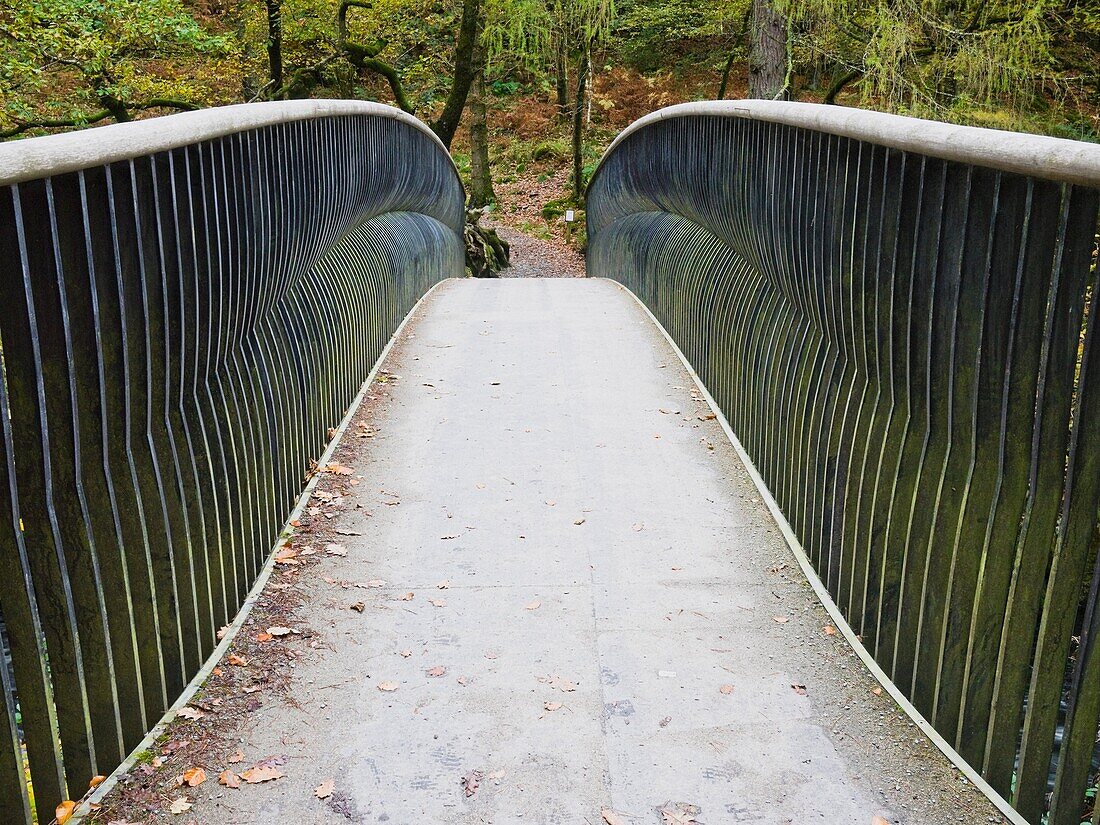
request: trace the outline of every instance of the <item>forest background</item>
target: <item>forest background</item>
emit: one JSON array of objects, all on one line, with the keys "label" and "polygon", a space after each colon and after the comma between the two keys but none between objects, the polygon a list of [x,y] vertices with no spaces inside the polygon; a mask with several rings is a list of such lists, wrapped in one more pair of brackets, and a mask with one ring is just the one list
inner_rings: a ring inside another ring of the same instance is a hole
[{"label": "forest background", "polygon": [[308,97],[360,98],[394,104],[426,121],[453,152],[474,206],[493,204],[496,219],[539,237],[562,236],[564,209],[582,205],[583,185],[615,133],[646,112],[682,101],[744,97],[780,98],[860,106],[941,120],[1100,141],[1100,0],[345,0],[0,0],[0,137],[9,139],[228,103]]}]

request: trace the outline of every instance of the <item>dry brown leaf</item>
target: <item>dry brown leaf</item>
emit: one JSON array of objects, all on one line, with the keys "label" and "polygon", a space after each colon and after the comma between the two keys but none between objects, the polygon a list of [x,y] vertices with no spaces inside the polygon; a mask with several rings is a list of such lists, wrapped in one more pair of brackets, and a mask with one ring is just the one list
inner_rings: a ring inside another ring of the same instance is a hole
[{"label": "dry brown leaf", "polygon": [[882,692],[882,688],[879,686],[875,686],[871,691],[872,694],[876,696],[881,696]]},{"label": "dry brown leaf", "polygon": [[227,762],[231,764],[236,764],[241,762],[244,758],[243,752],[238,749],[235,753],[231,755],[227,758]]},{"label": "dry brown leaf", "polygon": [[826,625],[823,629],[824,633],[829,636],[835,636],[837,633],[837,628],[831,625]]},{"label": "dry brown leaf", "polygon": [[444,599],[432,599],[428,601],[434,606],[440,608],[446,607],[447,603]]},{"label": "dry brown leaf", "polygon": [[331,543],[325,546],[325,552],[331,555],[341,557],[346,557],[348,554],[347,548],[342,545]]},{"label": "dry brown leaf", "polygon": [[525,609],[530,611],[536,610],[541,607],[541,600],[534,600],[525,605]]},{"label": "dry brown leaf", "polygon": [[783,624],[789,622],[789,616],[772,616],[773,620],[778,623]]},{"label": "dry brown leaf", "polygon": [[384,681],[378,684],[378,690],[386,692],[392,692],[398,690],[398,683],[391,681]]},{"label": "dry brown leaf", "polygon": [[248,663],[246,659],[236,654],[230,654],[226,660],[229,664],[236,666],[247,666]]},{"label": "dry brown leaf", "polygon": [[204,769],[200,767],[193,767],[183,772],[183,781],[190,787],[195,787],[203,783],[207,777]]},{"label": "dry brown leaf", "polygon": [[191,809],[192,805],[184,796],[171,801],[169,809],[172,814],[177,815],[184,813]]},{"label": "dry brown leaf", "polygon": [[437,665],[424,671],[428,677],[440,677],[446,674],[446,667],[441,665]]},{"label": "dry brown leaf", "polygon": [[560,702],[546,701],[544,704],[544,709],[551,712],[556,711],[562,708],[564,704]]},{"label": "dry brown leaf", "polygon": [[463,777],[462,782],[466,797],[470,797],[474,795],[478,789],[482,776],[482,772],[474,770],[470,772]]},{"label": "dry brown leaf", "polygon": [[623,815],[610,809],[601,809],[601,815],[606,825],[627,825],[627,820]]},{"label": "dry brown leaf", "polygon": [[298,554],[298,549],[289,546],[283,548],[276,553],[275,560],[277,564],[297,564],[296,558]]},{"label": "dry brown leaf", "polygon": [[410,601],[414,599],[414,592],[408,592],[399,598],[404,601]]},{"label": "dry brown leaf", "polygon": [[241,777],[231,770],[225,770],[219,775],[218,780],[219,784],[232,789],[239,789],[241,786]]},{"label": "dry brown leaf", "polygon": [[355,473],[353,469],[337,463],[327,465],[326,471],[332,474],[344,476],[349,476]]},{"label": "dry brown leaf", "polygon": [[450,580],[443,580],[436,585],[437,589],[448,589],[450,585]]},{"label": "dry brown leaf", "polygon": [[468,683],[467,677],[463,676],[460,676],[456,678],[457,683],[462,686],[466,686]]},{"label": "dry brown leaf", "polygon": [[267,628],[267,632],[274,637],[280,637],[292,634],[294,631],[290,628],[282,626],[274,626]]},{"label": "dry brown leaf", "polygon": [[89,782],[89,789],[93,789],[97,787],[105,781],[107,777],[103,775],[95,775]]},{"label": "dry brown leaf", "polygon": [[240,777],[250,784],[259,784],[265,782],[276,780],[285,776],[285,774],[277,768],[272,766],[264,766],[259,764],[241,773]]},{"label": "dry brown leaf", "polygon": [[484,655],[485,659],[494,660],[498,658],[498,653],[491,651],[487,651]]},{"label": "dry brown leaf", "polygon": [[332,795],[334,788],[334,780],[329,779],[324,781],[318,786],[313,791],[315,797],[319,799],[326,799]]},{"label": "dry brown leaf", "polygon": [[357,601],[349,606],[349,608],[355,611],[360,613],[364,612],[365,608],[365,604],[361,601]]},{"label": "dry brown leaf", "polygon": [[55,809],[55,816],[57,825],[64,825],[72,816],[75,809],[75,802],[70,800],[66,800],[57,805]]},{"label": "dry brown leaf", "polygon": [[403,658],[407,658],[411,657],[412,653],[411,649],[406,649],[399,652],[399,653]]},{"label": "dry brown leaf", "polygon": [[272,640],[273,638],[272,634],[265,632],[257,633],[254,638],[257,643],[264,643]]},{"label": "dry brown leaf", "polygon": [[550,678],[549,683],[550,687],[555,688],[564,692],[572,692],[577,689],[577,685],[556,675],[555,675]]},{"label": "dry brown leaf", "polygon": [[728,695],[732,694],[734,690],[734,686],[731,684],[723,684],[719,689],[720,693],[724,695]]},{"label": "dry brown leaf", "polygon": [[582,518],[574,521],[573,524],[578,526],[583,524],[584,522],[585,524],[585,520],[586,519]]},{"label": "dry brown leaf", "polygon": [[197,720],[202,718],[206,715],[203,710],[189,706],[185,706],[177,712],[178,716],[191,720]]},{"label": "dry brown leaf", "polygon": [[791,688],[799,695],[803,696],[807,695],[806,685],[801,684],[792,683]]},{"label": "dry brown leaf", "polygon": [[873,816],[871,821],[871,825],[890,825],[889,821],[883,817],[878,815]]}]

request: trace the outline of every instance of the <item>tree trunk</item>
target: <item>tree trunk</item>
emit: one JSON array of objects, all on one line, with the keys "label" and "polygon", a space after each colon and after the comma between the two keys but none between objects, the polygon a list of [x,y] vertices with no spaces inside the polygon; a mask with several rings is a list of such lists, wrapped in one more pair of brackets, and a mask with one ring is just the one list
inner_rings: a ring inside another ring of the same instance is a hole
[{"label": "tree trunk", "polygon": [[449,150],[459,124],[474,77],[474,51],[479,39],[479,0],[463,0],[463,9],[460,28],[455,50],[454,73],[451,89],[439,118],[432,125],[432,129]]},{"label": "tree trunk", "polygon": [[269,65],[269,80],[273,95],[280,95],[283,87],[282,32],[281,6],[283,0],[265,0],[268,31],[267,50]]},{"label": "tree trunk", "polygon": [[586,47],[581,53],[577,76],[577,85],[573,110],[572,148],[573,154],[573,195],[575,200],[579,202],[583,196],[583,139],[586,89],[589,70],[589,58],[588,51]]},{"label": "tree trunk", "polygon": [[787,95],[787,68],[788,64],[786,19],[773,8],[771,0],[752,0],[751,42],[749,74],[749,97],[764,99],[785,99]]},{"label": "tree trunk", "polygon": [[486,108],[485,99],[485,47],[480,44],[475,52],[475,62],[476,70],[470,94],[469,106],[470,114],[471,169],[470,192],[470,206],[477,208],[496,201],[496,197],[493,190],[491,170],[489,163]]},{"label": "tree trunk", "polygon": [[560,32],[555,39],[555,72],[556,100],[558,111],[558,116],[563,122],[569,119],[569,101],[568,78],[566,51],[563,37]]}]

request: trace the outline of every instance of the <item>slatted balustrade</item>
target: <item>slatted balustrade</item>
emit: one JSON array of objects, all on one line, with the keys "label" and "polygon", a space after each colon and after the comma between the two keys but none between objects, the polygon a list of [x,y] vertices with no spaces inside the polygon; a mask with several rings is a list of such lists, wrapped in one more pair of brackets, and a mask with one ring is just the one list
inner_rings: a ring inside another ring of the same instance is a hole
[{"label": "slatted balustrade", "polygon": [[1100,765],[1095,759],[1100,705],[1100,567],[1096,554],[1100,500],[1100,344],[1097,340],[1096,263],[1100,146],[954,126],[841,108],[777,102],[742,101],[672,107],[645,118],[622,135],[604,157],[588,189],[588,274],[616,279],[635,292],[673,336],[717,400],[837,606],[878,664],[945,740],[1030,822],[1041,821],[1056,742],[1051,825],[1077,825]]}]

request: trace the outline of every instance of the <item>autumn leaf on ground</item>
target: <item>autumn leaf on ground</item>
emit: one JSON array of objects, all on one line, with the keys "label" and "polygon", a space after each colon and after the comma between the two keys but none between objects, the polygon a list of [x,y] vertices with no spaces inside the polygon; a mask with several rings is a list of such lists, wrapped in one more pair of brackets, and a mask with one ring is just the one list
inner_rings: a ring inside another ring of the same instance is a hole
[{"label": "autumn leaf on ground", "polygon": [[450,586],[450,580],[443,580],[436,585],[437,589],[448,589]]},{"label": "autumn leaf on ground", "polygon": [[353,469],[337,463],[327,465],[326,471],[334,475],[349,476],[355,473]]},{"label": "autumn leaf on ground", "polygon": [[348,606],[353,610],[360,613],[364,612],[365,608],[365,604],[361,601],[358,601]]},{"label": "autumn leaf on ground", "polygon": [[265,782],[276,780],[286,775],[277,768],[266,766],[257,766],[241,772],[240,777],[250,784],[259,784]]},{"label": "autumn leaf on ground", "polygon": [[57,805],[55,809],[55,816],[57,825],[63,825],[71,818],[75,808],[75,802],[70,800],[66,800]]},{"label": "autumn leaf on ground", "polygon": [[586,519],[582,518],[574,521],[573,524],[577,526],[584,524]]},{"label": "autumn leaf on ground", "polygon": [[277,564],[297,564],[296,558],[298,554],[298,549],[291,547],[285,547],[276,553],[275,560]]},{"label": "autumn leaf on ground", "polygon": [[428,601],[434,606],[438,608],[446,607],[447,603],[444,599],[432,599]]},{"label": "autumn leaf on ground", "polygon": [[462,779],[462,783],[466,797],[470,797],[474,795],[478,789],[482,775],[481,771],[474,771],[468,772]]},{"label": "autumn leaf on ground", "polygon": [[254,638],[257,643],[264,643],[272,640],[273,638],[272,634],[265,632],[257,633]]},{"label": "autumn leaf on ground", "polygon": [[282,626],[274,626],[267,628],[267,632],[274,637],[280,637],[292,634],[294,631],[290,628]]},{"label": "autumn leaf on ground", "polygon": [[541,600],[534,600],[525,605],[525,609],[531,611],[536,610],[541,607]]},{"label": "autumn leaf on ground", "polygon": [[192,805],[186,798],[180,797],[171,802],[169,809],[172,814],[177,815],[184,813],[191,809]]},{"label": "autumn leaf on ground", "polygon": [[627,819],[621,814],[609,809],[601,809],[601,815],[606,825],[627,825]]},{"label": "autumn leaf on ground", "polygon": [[398,690],[398,683],[391,681],[384,681],[378,684],[378,690],[385,692],[392,692]]},{"label": "autumn leaf on ground", "polygon": [[833,625],[828,625],[823,628],[824,633],[829,636],[836,636],[837,630]]},{"label": "autumn leaf on ground", "polygon": [[95,775],[89,782],[89,790],[93,789],[97,787],[105,781],[107,777],[103,775]]},{"label": "autumn leaf on ground", "polygon": [[734,686],[731,684],[723,684],[719,689],[721,694],[726,695],[732,694],[734,690]]},{"label": "autumn leaf on ground", "polygon": [[573,682],[554,675],[549,680],[550,687],[557,689],[563,692],[572,692],[577,689],[577,685]]},{"label": "autumn leaf on ground", "polygon": [[342,545],[332,543],[325,545],[325,552],[331,555],[341,557],[346,557],[348,554],[347,548]]},{"label": "autumn leaf on ground", "polygon": [[408,592],[398,598],[399,600],[410,601],[414,599],[414,592]]},{"label": "autumn leaf on ground", "polygon": [[204,782],[207,777],[204,769],[200,767],[194,767],[183,772],[183,781],[190,787],[196,787]]},{"label": "autumn leaf on ground", "polygon": [[773,621],[782,624],[789,622],[789,616],[773,616]]},{"label": "autumn leaf on ground", "polygon": [[873,816],[871,821],[871,825],[890,825],[889,821],[885,818],[878,815]]},{"label": "autumn leaf on ground", "polygon": [[433,678],[438,677],[445,675],[446,671],[446,666],[438,665],[433,667],[426,670],[426,675]]},{"label": "autumn leaf on ground", "polygon": [[327,799],[333,793],[334,787],[334,780],[330,779],[324,781],[314,789],[314,796],[319,799]]},{"label": "autumn leaf on ground", "polygon": [[882,692],[882,688],[879,686],[875,686],[871,691],[872,694],[876,696],[881,696]]},{"label": "autumn leaf on ground", "polygon": [[239,789],[241,786],[241,777],[231,770],[225,770],[219,775],[218,782],[219,784],[232,789]]},{"label": "autumn leaf on ground", "polygon": [[799,695],[803,696],[807,695],[806,685],[802,684],[798,684],[792,683],[791,688]]},{"label": "autumn leaf on ground", "polygon": [[197,708],[189,706],[185,706],[177,712],[178,716],[191,720],[197,720],[202,718],[205,716],[205,712]]},{"label": "autumn leaf on ground", "polygon": [[235,753],[231,755],[227,758],[227,762],[231,764],[235,764],[243,761],[244,757],[243,752],[238,749]]},{"label": "autumn leaf on ground", "polygon": [[230,629],[230,625],[224,625],[217,631],[216,636],[218,640],[222,640],[229,631]]},{"label": "autumn leaf on ground", "polygon": [[699,806],[681,802],[666,802],[664,806],[658,809],[663,818],[663,825],[692,825],[699,821],[695,818],[700,812]]},{"label": "autumn leaf on ground", "polygon": [[562,702],[544,701],[544,708],[546,711],[553,712],[558,710],[565,706]]},{"label": "autumn leaf on ground", "polygon": [[399,655],[403,657],[403,658],[407,658],[411,657],[412,653],[411,649],[406,649],[399,652]]},{"label": "autumn leaf on ground", "polygon": [[236,654],[230,654],[226,660],[229,664],[236,666],[247,666],[248,663],[246,659]]}]

